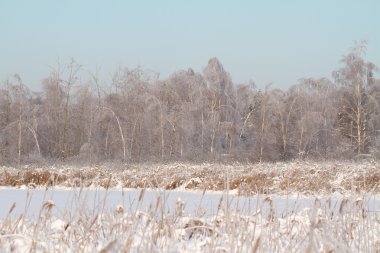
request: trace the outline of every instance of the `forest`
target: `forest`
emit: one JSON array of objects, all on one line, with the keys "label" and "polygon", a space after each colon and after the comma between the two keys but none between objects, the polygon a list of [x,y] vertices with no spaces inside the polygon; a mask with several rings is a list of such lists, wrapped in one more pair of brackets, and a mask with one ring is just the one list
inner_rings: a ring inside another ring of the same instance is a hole
[{"label": "forest", "polygon": [[58,64],[42,82],[41,92],[30,91],[18,73],[2,83],[0,89],[0,165],[55,161],[80,161],[92,163],[111,161],[120,161],[128,163],[187,161],[195,162],[210,161],[242,161],[257,162],[286,161],[295,159],[344,160],[359,157],[380,158],[380,107],[380,80],[376,78],[377,67],[366,59],[366,43],[359,43],[341,59],[337,59],[337,69],[332,71],[332,78],[301,78],[298,83],[285,90],[273,89],[270,84],[260,90],[253,81],[246,83],[234,83],[230,75],[217,58],[211,58],[201,73],[196,73],[191,69],[178,71],[165,79],[160,79],[158,73],[138,67],[133,69],[125,68],[117,70],[108,84],[101,83],[98,73],[89,73],[74,59],[67,64]]}]

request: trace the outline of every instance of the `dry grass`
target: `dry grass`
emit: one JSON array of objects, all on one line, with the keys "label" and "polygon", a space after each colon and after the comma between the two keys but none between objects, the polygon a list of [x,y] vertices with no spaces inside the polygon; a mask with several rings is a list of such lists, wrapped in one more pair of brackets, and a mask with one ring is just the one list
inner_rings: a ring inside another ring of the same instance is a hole
[{"label": "dry grass", "polygon": [[[87,210],[76,209],[65,210],[63,217],[55,217],[53,213],[55,206],[53,202],[48,200],[42,205],[38,220],[25,219],[26,215],[13,218],[12,214],[14,206],[10,208],[8,216],[4,219],[0,219],[0,252],[188,252],[380,252],[380,217],[379,213],[368,211],[368,198],[358,198],[359,195],[351,195],[336,205],[331,206],[331,199],[323,200],[316,199],[311,209],[305,209],[299,212],[291,210],[285,215],[277,214],[273,207],[274,203],[270,197],[261,198],[255,213],[248,215],[243,213],[242,210],[224,209],[223,198],[219,208],[214,215],[195,216],[191,214],[186,214],[183,209],[185,203],[178,200],[175,206],[170,209],[163,203],[164,196],[158,198],[147,211],[131,210],[126,206],[119,205],[115,207],[98,212]],[[138,201],[142,202],[145,195],[143,189]]]},{"label": "dry grass", "polygon": [[353,192],[370,191],[376,193],[380,193],[380,164],[376,162],[337,163],[331,162],[321,163],[299,162],[291,163],[259,164],[236,164],[232,165],[210,164],[170,164],[166,165],[150,164],[134,165],[130,164],[124,165],[108,165],[88,167],[47,167],[27,166],[21,169],[6,167],[0,168],[0,186],[13,186],[18,187],[25,186],[34,187],[50,185],[56,185],[66,187],[74,186],[112,188],[116,187],[133,188],[192,189],[223,190],[228,180],[229,188],[246,195],[261,193],[286,193],[291,192],[312,193]]},{"label": "dry grass", "polygon": [[[320,163],[295,162],[291,163],[261,164],[239,164],[231,165],[209,164],[129,165],[82,167],[43,167],[31,166],[20,169],[1,167],[0,182],[2,186],[30,187],[47,186],[111,188],[142,188],[135,210],[123,204],[94,210],[72,208],[55,212],[62,215],[58,217],[53,215],[56,208],[54,202],[47,200],[42,204],[40,213],[36,219],[27,219],[27,213],[17,216],[11,214],[16,207],[11,205],[7,217],[0,219],[0,252],[255,252],[380,252],[380,213],[369,208],[369,201],[373,198],[373,194],[379,194],[380,174],[380,164],[368,162],[360,163]],[[179,199],[173,208],[165,204],[165,196],[160,196],[151,204],[148,210],[139,209],[146,196],[146,188],[203,190],[203,194],[207,194],[207,190],[225,190],[226,186],[240,195],[257,195],[257,209],[252,213],[231,206],[222,198],[215,213],[208,216],[202,206],[192,213],[185,213],[184,208],[186,204]],[[310,209],[305,209],[299,212],[293,207],[289,207],[285,213],[276,214],[275,201],[271,199],[271,194],[286,194],[302,193],[311,194],[320,193],[328,195],[335,192],[345,193],[345,197],[335,204],[333,198],[316,199]],[[86,199],[74,199],[76,203]],[[82,208],[87,205],[77,204]]]}]

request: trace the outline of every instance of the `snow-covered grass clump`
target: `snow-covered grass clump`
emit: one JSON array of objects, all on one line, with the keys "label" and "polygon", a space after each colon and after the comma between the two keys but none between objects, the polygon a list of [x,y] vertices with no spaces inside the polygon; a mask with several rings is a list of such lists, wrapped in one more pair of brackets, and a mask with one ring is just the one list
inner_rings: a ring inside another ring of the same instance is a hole
[{"label": "snow-covered grass clump", "polygon": [[41,166],[33,165],[20,168],[0,167],[0,252],[293,252],[380,252],[380,163],[371,161],[361,162],[329,162],[319,163],[294,161],[290,163],[234,164],[148,164],[131,165],[111,164],[87,167],[65,166]]},{"label": "snow-covered grass clump", "polygon": [[[279,199],[272,195],[255,196],[252,200],[254,208],[247,211],[244,206],[235,205],[230,199],[234,197],[226,193],[214,196],[221,197],[214,212],[206,212],[201,204],[190,212],[186,212],[186,205],[197,206],[197,203],[189,203],[178,197],[172,205],[167,204],[167,193],[156,194],[147,208],[144,202],[152,192],[142,189],[133,201],[134,205],[123,203],[108,205],[96,204],[94,208],[90,208],[84,203],[76,203],[63,209],[50,199],[43,201],[38,212],[33,218],[29,218],[27,213],[14,215],[16,207],[12,204],[6,216],[0,218],[0,252],[378,252],[380,248],[380,217],[379,208],[368,203],[376,196],[368,195],[349,195],[338,198],[326,198],[308,197],[309,207],[300,210],[296,207],[304,204],[305,199],[300,198],[280,211],[275,207]],[[212,193],[198,192],[201,199]],[[293,196],[282,196],[283,200]]]},{"label": "snow-covered grass clump", "polygon": [[110,164],[86,167],[68,166],[40,166],[34,165],[26,166],[20,169],[5,167],[0,168],[0,186],[27,187],[31,188],[48,186],[110,188],[141,188],[184,189],[214,190],[219,191],[227,187],[240,193],[246,195],[261,193],[271,194],[275,193],[286,194],[294,192],[307,194],[318,193],[324,193],[371,192],[380,193],[380,163],[371,161],[353,162],[318,162],[296,161],[287,163],[236,164],[187,164],[175,163],[163,165],[159,164]]}]

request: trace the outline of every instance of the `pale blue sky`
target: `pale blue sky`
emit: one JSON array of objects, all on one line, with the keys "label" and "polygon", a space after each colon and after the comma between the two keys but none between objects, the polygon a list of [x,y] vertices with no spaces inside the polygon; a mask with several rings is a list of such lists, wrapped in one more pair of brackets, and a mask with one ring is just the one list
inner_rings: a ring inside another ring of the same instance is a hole
[{"label": "pale blue sky", "polygon": [[298,78],[307,77],[331,77],[331,72],[339,66],[339,60],[353,45],[354,40],[368,39],[368,59],[380,66],[380,0],[339,0],[239,1],[206,0],[180,1],[132,1],[26,0],[0,0],[0,80],[4,80],[16,73],[20,74],[25,84],[34,90],[40,90],[40,80],[48,76],[51,66],[56,66],[58,59],[66,63],[72,57],[87,69],[94,72],[100,66],[103,80],[109,81],[110,77],[119,66],[132,68],[138,66],[160,72],[163,79],[175,71],[191,67],[199,73],[206,66],[209,58],[217,56],[235,82],[246,82],[251,79],[261,87],[273,81],[275,87],[286,88],[296,83]]}]

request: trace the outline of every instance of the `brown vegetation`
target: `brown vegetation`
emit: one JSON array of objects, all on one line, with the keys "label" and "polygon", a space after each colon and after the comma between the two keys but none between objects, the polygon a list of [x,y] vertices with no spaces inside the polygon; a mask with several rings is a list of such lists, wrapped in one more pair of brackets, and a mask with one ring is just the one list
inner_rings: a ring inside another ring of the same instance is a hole
[{"label": "brown vegetation", "polygon": [[347,191],[358,192],[365,191],[380,192],[380,164],[374,162],[338,163],[327,163],[293,162],[292,163],[258,164],[237,164],[233,165],[205,164],[197,165],[193,164],[145,165],[106,165],[90,167],[41,167],[31,166],[20,169],[3,167],[0,177],[0,186],[29,187],[48,187],[53,185],[67,187],[138,188],[160,188],[169,190],[176,189],[201,190],[213,190],[220,191],[227,188],[227,183],[230,190],[235,190],[244,195],[248,195],[260,193],[287,193],[291,192],[314,193],[323,192],[321,193],[343,192]]}]

